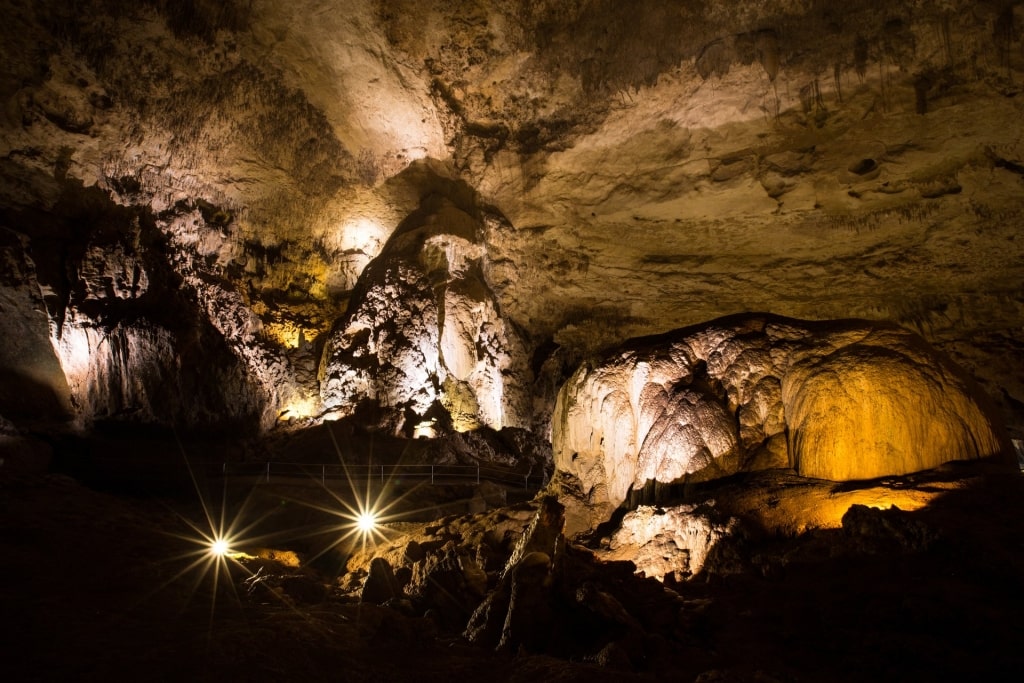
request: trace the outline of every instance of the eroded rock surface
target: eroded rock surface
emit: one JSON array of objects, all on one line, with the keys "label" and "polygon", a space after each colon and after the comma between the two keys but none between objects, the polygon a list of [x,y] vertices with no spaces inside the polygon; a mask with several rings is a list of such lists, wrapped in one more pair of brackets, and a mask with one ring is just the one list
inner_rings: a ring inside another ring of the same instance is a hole
[{"label": "eroded rock surface", "polygon": [[732,535],[738,526],[735,520],[715,513],[713,506],[679,505],[662,508],[642,505],[626,514],[608,541],[607,551],[601,554],[602,559],[632,561],[640,574],[663,581],[682,582],[701,573],[709,554],[716,544]]},{"label": "eroded rock surface", "polygon": [[584,364],[562,388],[556,406],[553,434],[556,471],[573,483],[564,488],[579,505],[572,529],[595,527],[632,492],[651,486],[692,483],[757,469],[792,467],[802,476],[841,481],[910,473],[949,462],[1009,454],[1009,442],[999,422],[969,378],[951,362],[927,346],[917,335],[893,326],[863,322],[811,323],[764,315],[735,316],[657,337],[635,340],[601,362]]},{"label": "eroded rock surface", "polygon": [[71,396],[67,381],[50,341],[50,326],[42,291],[35,272],[35,265],[29,257],[19,236],[11,231],[0,228],[0,309],[3,313],[2,328],[5,340],[0,346],[0,416],[69,419],[72,415]]},{"label": "eroded rock surface", "polygon": [[228,426],[252,433],[258,426],[271,402],[214,324],[201,311],[197,291],[182,282],[170,260],[159,222],[148,211],[117,205],[101,190],[65,182],[57,184],[58,200],[50,213],[28,208],[6,214],[12,229],[3,231],[4,278],[0,285],[4,313],[0,327],[7,342],[0,358],[0,371],[11,379],[4,383],[20,406],[5,406],[3,411],[21,421],[38,422],[70,420],[85,428],[100,420],[201,429]]}]

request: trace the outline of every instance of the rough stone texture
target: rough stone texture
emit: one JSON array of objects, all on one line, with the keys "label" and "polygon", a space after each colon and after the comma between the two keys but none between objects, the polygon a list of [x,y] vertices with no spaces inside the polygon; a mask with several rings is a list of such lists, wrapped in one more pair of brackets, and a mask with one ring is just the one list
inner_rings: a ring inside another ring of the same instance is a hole
[{"label": "rough stone texture", "polygon": [[401,591],[391,566],[384,558],[375,558],[370,563],[367,577],[364,583],[360,596],[360,601],[365,603],[382,604],[399,596]]},{"label": "rough stone texture", "polygon": [[[461,632],[486,595],[493,589],[517,540],[535,516],[533,505],[519,505],[468,517],[448,517],[436,523],[425,525],[407,525],[404,531],[388,530],[389,542],[358,549],[347,561],[348,576],[366,576],[369,582],[373,562],[384,561],[393,568],[397,583],[417,614],[430,613],[439,626],[450,632]],[[498,636],[504,619],[504,612],[498,625]],[[365,584],[357,584],[358,591]]]},{"label": "rough stone texture", "polygon": [[[520,327],[545,387],[561,379],[551,348],[571,367],[580,357],[632,338],[743,311],[767,310],[808,319],[887,318],[915,329],[978,376],[1020,438],[1024,423],[1022,244],[1018,226],[1024,209],[1020,29],[1024,16],[1020,3],[846,1],[840,11],[828,3],[784,0],[716,3],[597,0],[350,1],[342,9],[326,0],[221,2],[4,0],[0,44],[0,200],[4,226],[30,239],[28,249],[39,270],[62,246],[39,232],[39,217],[61,212],[68,187],[94,188],[111,203],[147,214],[166,241],[165,258],[206,319],[192,323],[216,329],[253,384],[262,426],[306,418],[317,410],[319,350],[361,275],[402,221],[439,188],[437,167],[468,185],[499,220],[485,220],[486,278],[504,319]],[[110,244],[64,254],[65,272],[82,272],[91,295],[116,297],[155,286],[135,277],[134,254]],[[47,307],[51,341],[62,323],[55,308]],[[552,396],[543,394],[536,407],[543,421]],[[96,221],[80,221],[81,233],[99,230]]]},{"label": "rough stone texture", "polygon": [[768,467],[792,467],[802,476],[843,481],[909,473],[937,466],[945,462],[1007,455],[1011,448],[1000,422],[969,377],[913,333],[894,326],[859,321],[812,323],[765,315],[743,315],[655,337],[635,340],[602,361],[584,364],[559,392],[553,425],[554,462],[568,498],[574,501],[572,531],[595,527],[633,492],[652,486],[690,483]]},{"label": "rough stone texture", "polygon": [[624,516],[621,522],[608,541],[607,552],[601,554],[603,559],[616,560],[628,559],[634,563],[638,573],[663,581],[667,578],[677,582],[692,578],[702,571],[710,551],[718,542],[732,534],[737,525],[734,519],[723,520],[709,506],[702,509],[695,505],[679,505],[662,508],[641,505]]},{"label": "rough stone texture", "polygon": [[471,642],[512,652],[522,645],[534,651],[541,649],[545,638],[543,626],[551,620],[549,600],[553,583],[561,568],[565,551],[562,533],[564,522],[564,507],[552,496],[541,499],[539,509],[517,542],[503,568],[497,585],[477,608],[469,619],[465,629],[465,637]]},{"label": "rough stone texture", "polygon": [[20,421],[38,423],[73,418],[80,427],[107,420],[200,429],[230,426],[252,432],[261,420],[266,403],[248,370],[231,354],[225,340],[199,311],[193,290],[183,285],[169,262],[160,229],[147,211],[115,205],[104,192],[66,181],[59,185],[57,202],[49,213],[30,208],[6,214],[8,223],[19,230],[3,230],[5,275],[2,285],[4,313],[0,327],[10,341],[0,357],[0,369],[12,379],[4,385],[20,405],[3,410]]},{"label": "rough stone texture", "polygon": [[875,337],[839,348],[822,358],[794,363],[783,379],[782,394],[790,436],[790,450],[797,471],[804,476],[842,481],[903,474],[928,469],[949,460],[965,460],[1009,452],[1008,442],[990,413],[986,414],[975,401],[975,394],[949,365],[923,347],[917,339],[905,337],[902,345]]},{"label": "rough stone texture", "polygon": [[341,418],[360,412],[395,432],[418,437],[418,430],[441,431],[528,426],[531,414],[527,391],[532,383],[523,345],[513,325],[504,319],[484,275],[487,257],[481,241],[481,221],[444,198],[432,197],[402,225],[360,279],[346,315],[341,318],[328,339],[321,368],[321,398],[323,410]]},{"label": "rough stone texture", "polygon": [[[179,509],[170,509],[163,498],[111,496],[62,476],[3,476],[0,500],[0,553],[5,559],[0,595],[6,620],[21,627],[5,631],[6,672],[12,680],[150,680],[157,671],[173,678],[207,682],[233,680],[245,669],[248,679],[363,682],[550,681],[601,683],[672,681],[728,681],[1003,680],[1023,666],[1024,596],[1015,590],[1024,561],[1024,477],[999,475],[946,493],[918,512],[856,509],[839,528],[848,500],[830,530],[768,537],[745,548],[749,572],[726,579],[677,584],[670,592],[654,580],[635,577],[630,563],[598,562],[570,546],[567,577],[551,591],[552,621],[538,629],[537,650],[524,647],[507,657],[465,643],[456,634],[441,631],[422,612],[357,603],[359,581],[342,594],[334,571],[319,573],[315,563],[276,561],[256,547],[216,583],[195,564],[197,548]],[[497,512],[488,517],[452,518],[409,533],[426,549],[445,526],[471,544],[482,536],[522,533],[530,512],[511,530]],[[269,494],[249,510],[263,519],[279,519],[280,496]],[[934,491],[938,481],[903,481],[889,492]],[[805,478],[801,485],[818,487],[825,499],[836,486]],[[499,570],[513,543],[507,543],[494,562]],[[197,505],[191,520],[206,523]],[[282,533],[273,537],[285,543],[296,536]]]}]

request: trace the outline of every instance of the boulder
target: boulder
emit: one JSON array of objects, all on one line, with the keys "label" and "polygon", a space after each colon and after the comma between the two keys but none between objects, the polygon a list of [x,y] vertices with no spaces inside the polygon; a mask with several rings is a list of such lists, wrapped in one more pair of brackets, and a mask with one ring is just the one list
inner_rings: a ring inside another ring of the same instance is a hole
[{"label": "boulder", "polygon": [[514,548],[501,574],[499,582],[472,614],[463,634],[469,641],[501,650],[512,651],[521,646],[534,651],[540,649],[545,630],[544,625],[552,619],[550,602],[552,587],[558,576],[560,562],[565,553],[562,532],[564,521],[564,508],[554,497],[548,496],[541,500],[541,506]]},{"label": "boulder", "polygon": [[1009,454],[1009,442],[982,393],[967,375],[916,335],[892,324],[862,321],[806,322],[764,314],[746,314],[631,342],[600,361],[583,364],[559,391],[553,421],[553,443],[558,481],[567,503],[567,534],[597,526],[632,494],[653,487],[658,491],[709,480],[747,471],[792,467],[802,476],[842,481],[905,474],[935,467],[951,460],[969,460]]},{"label": "boulder", "polygon": [[426,553],[424,559],[413,564],[410,578],[405,590],[418,610],[422,612],[432,611],[440,627],[454,631],[461,630],[469,617],[479,604],[486,587],[486,575],[466,550],[449,541],[435,551]]},{"label": "boulder", "polygon": [[939,534],[923,521],[915,518],[908,512],[901,509],[894,505],[887,509],[881,509],[858,504],[853,504],[842,517],[842,528],[851,545],[860,551],[891,554],[901,552],[920,552],[925,550],[937,540]]},{"label": "boulder", "polygon": [[401,590],[391,565],[384,559],[378,557],[371,561],[368,574],[363,586],[359,601],[365,603],[382,604],[401,595]]}]

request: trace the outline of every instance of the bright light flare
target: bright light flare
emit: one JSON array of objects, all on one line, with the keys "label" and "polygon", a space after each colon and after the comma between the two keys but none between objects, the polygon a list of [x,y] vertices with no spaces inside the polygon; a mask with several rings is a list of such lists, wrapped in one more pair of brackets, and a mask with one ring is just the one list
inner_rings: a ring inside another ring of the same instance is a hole
[{"label": "bright light flare", "polygon": [[189,562],[165,582],[165,586],[188,575],[193,575],[192,594],[196,593],[202,583],[207,582],[212,590],[210,611],[211,625],[213,619],[216,600],[222,585],[237,596],[232,573],[252,574],[241,561],[252,558],[240,549],[257,543],[261,540],[250,533],[271,513],[266,513],[243,524],[249,502],[248,496],[234,515],[228,514],[225,498],[221,498],[219,514],[215,515],[203,495],[190,465],[188,469],[202,509],[204,520],[198,524],[181,514],[177,515],[189,530],[181,532],[169,532],[169,535],[192,547],[171,560]]},{"label": "bright light flare", "polygon": [[333,538],[331,543],[307,562],[313,561],[333,548],[341,548],[347,555],[356,556],[395,536],[395,531],[390,524],[424,511],[408,509],[398,513],[399,507],[421,483],[401,493],[397,492],[392,480],[384,481],[383,473],[360,466],[360,470],[368,474],[365,480],[354,476],[354,471],[347,467],[340,447],[329,422],[324,422],[333,444],[347,484],[348,491],[339,491],[323,482],[324,492],[332,498],[335,504],[319,504],[308,501],[296,501],[334,517],[338,521],[318,531],[315,535],[325,534]]},{"label": "bright light flare", "polygon": [[210,553],[217,557],[226,557],[230,552],[230,545],[227,539],[223,538],[216,538],[210,545]]},{"label": "bright light flare", "polygon": [[375,530],[377,525],[376,518],[376,513],[372,511],[364,511],[359,513],[356,519],[356,529],[363,534],[368,534]]}]

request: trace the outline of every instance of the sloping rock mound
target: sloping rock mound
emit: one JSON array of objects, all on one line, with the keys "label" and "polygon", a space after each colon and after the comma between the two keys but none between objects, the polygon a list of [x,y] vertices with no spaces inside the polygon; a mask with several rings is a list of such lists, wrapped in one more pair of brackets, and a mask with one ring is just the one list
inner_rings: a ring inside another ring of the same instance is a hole
[{"label": "sloping rock mound", "polygon": [[444,429],[449,426],[461,431],[484,426],[495,428],[528,426],[529,406],[525,389],[531,384],[524,346],[513,326],[502,317],[498,304],[484,276],[486,255],[481,239],[481,221],[448,200],[433,195],[400,226],[379,257],[368,266],[356,288],[347,314],[337,323],[328,340],[321,365],[321,398],[324,410],[339,417],[359,413],[397,434],[418,435],[416,430]]},{"label": "sloping rock mound", "polygon": [[634,491],[709,480],[739,472],[790,466],[803,476],[842,481],[911,473],[954,460],[968,460],[1008,453],[1009,443],[971,379],[916,335],[893,325],[860,321],[807,322],[760,314],[730,317],[656,337],[635,340],[600,363],[584,364],[560,390],[553,420],[555,464],[565,491],[584,505],[567,513],[571,530],[593,528]]},{"label": "sloping rock mound", "polygon": [[992,455],[1004,449],[992,425],[965,385],[919,338],[908,335],[891,345],[868,342],[846,345],[823,357],[806,359],[792,366],[783,379],[783,398],[790,435],[791,456],[800,475],[841,481],[899,475],[929,469],[950,460],[967,460]]}]

